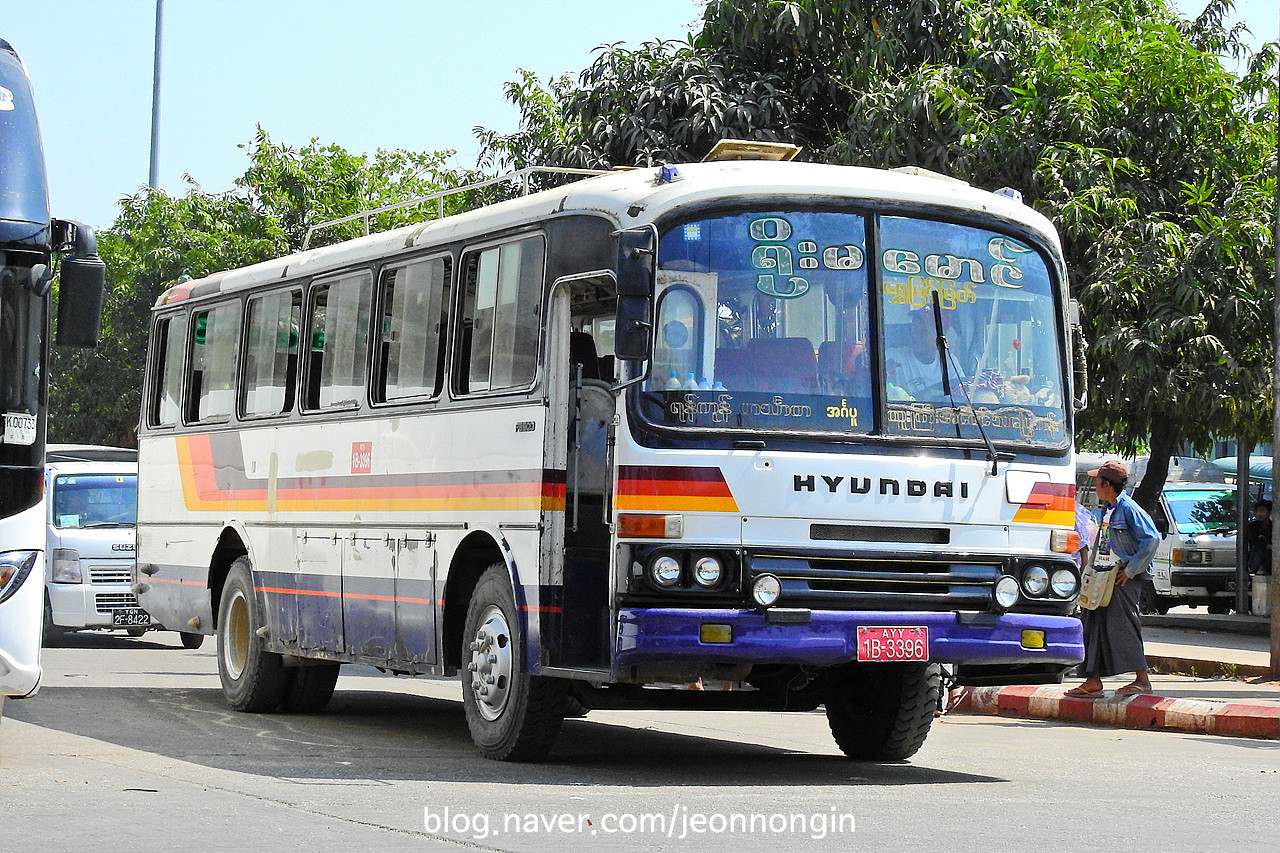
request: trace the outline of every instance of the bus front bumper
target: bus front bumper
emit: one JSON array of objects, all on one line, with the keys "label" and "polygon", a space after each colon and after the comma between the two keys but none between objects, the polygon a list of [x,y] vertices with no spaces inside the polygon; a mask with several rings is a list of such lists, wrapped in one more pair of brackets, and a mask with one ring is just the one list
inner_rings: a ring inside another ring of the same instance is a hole
[{"label": "bus front bumper", "polygon": [[[629,608],[620,610],[614,669],[657,662],[691,662],[741,664],[784,664],[831,666],[858,659],[858,627],[925,627],[928,632],[929,662],[955,664],[1076,664],[1085,658],[1081,622],[1073,617],[1011,613],[864,611],[777,611],[772,617],[758,611],[737,609]],[[731,639],[726,642],[702,642],[702,625],[729,625]]]}]

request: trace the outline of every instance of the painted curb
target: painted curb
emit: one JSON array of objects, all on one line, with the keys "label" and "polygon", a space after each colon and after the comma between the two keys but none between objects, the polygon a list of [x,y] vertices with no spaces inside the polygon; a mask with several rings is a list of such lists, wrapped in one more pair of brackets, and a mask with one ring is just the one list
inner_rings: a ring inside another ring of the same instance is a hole
[{"label": "painted curb", "polygon": [[1003,715],[1037,719],[1061,719],[1102,726],[1147,730],[1164,730],[1280,740],[1280,706],[1238,704],[1191,699],[1174,699],[1151,695],[1123,697],[1110,692],[1102,698],[1094,699],[1064,696],[1066,689],[1059,685],[968,688],[949,713],[984,715]]}]

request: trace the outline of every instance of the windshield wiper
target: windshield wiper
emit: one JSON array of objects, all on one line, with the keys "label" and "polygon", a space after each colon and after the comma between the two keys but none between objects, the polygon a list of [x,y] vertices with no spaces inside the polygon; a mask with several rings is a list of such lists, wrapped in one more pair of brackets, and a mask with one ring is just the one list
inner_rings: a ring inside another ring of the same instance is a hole
[{"label": "windshield wiper", "polygon": [[[948,396],[955,409],[956,401],[951,389],[948,365],[950,363],[957,375],[959,384],[966,403],[988,451],[988,458],[992,464],[991,475],[996,477],[998,461],[1002,459],[1008,461],[1014,458],[1013,454],[1005,453],[998,453],[983,426],[969,395],[969,391],[961,378],[962,374],[953,354],[943,328],[941,317],[941,310],[938,291],[934,290],[932,294],[932,303],[936,334],[936,343],[940,358],[944,393]],[[957,420],[957,437],[959,437],[960,425]]]},{"label": "windshield wiper", "polygon": [[98,522],[86,525],[82,525],[82,529],[107,528],[130,527],[136,526],[135,522]]}]

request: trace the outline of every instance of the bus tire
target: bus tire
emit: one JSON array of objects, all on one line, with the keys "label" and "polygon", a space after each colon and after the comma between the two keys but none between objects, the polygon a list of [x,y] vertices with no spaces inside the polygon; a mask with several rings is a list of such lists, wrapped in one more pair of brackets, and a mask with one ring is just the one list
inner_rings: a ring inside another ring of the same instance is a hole
[{"label": "bus tire", "polygon": [[180,636],[180,641],[183,649],[194,650],[198,649],[203,645],[205,635],[193,632],[178,632]]},{"label": "bus tire", "polygon": [[250,563],[242,556],[233,564],[225,582],[220,600],[217,636],[218,670],[225,698],[234,710],[248,712],[269,712],[278,708],[288,685],[287,673],[281,655],[265,650],[265,640],[256,633],[265,623],[254,591]]},{"label": "bus tire", "polygon": [[523,668],[524,637],[520,636],[518,615],[505,565],[499,562],[489,567],[478,582],[468,605],[461,653],[463,700],[466,718],[474,742],[485,758],[516,761],[540,759],[549,752],[561,728],[567,709],[567,692],[563,683],[557,679],[530,675]]},{"label": "bus tire", "polygon": [[281,702],[281,710],[290,713],[307,714],[320,712],[327,706],[333,695],[341,664],[335,663],[323,663],[293,668],[289,672],[289,684],[284,692]]},{"label": "bus tire", "polygon": [[42,647],[56,647],[62,644],[65,634],[64,629],[54,623],[52,613],[51,604],[46,594],[44,608],[44,615],[42,633]]},{"label": "bus tire", "polygon": [[924,743],[935,715],[941,683],[939,665],[926,663],[866,664],[851,662],[835,668],[828,673],[825,688],[825,706],[830,729],[837,744],[845,755],[853,759],[881,761],[903,760],[914,754]]}]

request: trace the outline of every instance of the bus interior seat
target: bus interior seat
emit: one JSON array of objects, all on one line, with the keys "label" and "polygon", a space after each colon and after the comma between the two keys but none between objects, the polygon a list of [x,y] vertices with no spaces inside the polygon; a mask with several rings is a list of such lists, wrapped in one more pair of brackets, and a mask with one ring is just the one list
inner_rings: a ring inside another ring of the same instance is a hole
[{"label": "bus interior seat", "polygon": [[571,369],[571,381],[576,378],[577,372],[576,365],[581,365],[582,371],[582,379],[587,380],[600,380],[600,362],[598,358],[594,338],[587,332],[574,331],[570,333],[569,347]]},{"label": "bus interior seat", "polygon": [[749,352],[744,348],[733,349],[727,348],[716,350],[714,370],[715,381],[721,383],[725,389],[732,391],[742,391],[753,390],[747,386],[751,383],[752,369]]},{"label": "bus interior seat", "polygon": [[805,337],[788,337],[779,339],[758,338],[751,340],[746,351],[750,374],[749,382],[739,387],[744,390],[788,392],[810,392],[815,388],[817,377],[817,359],[811,342]]}]

